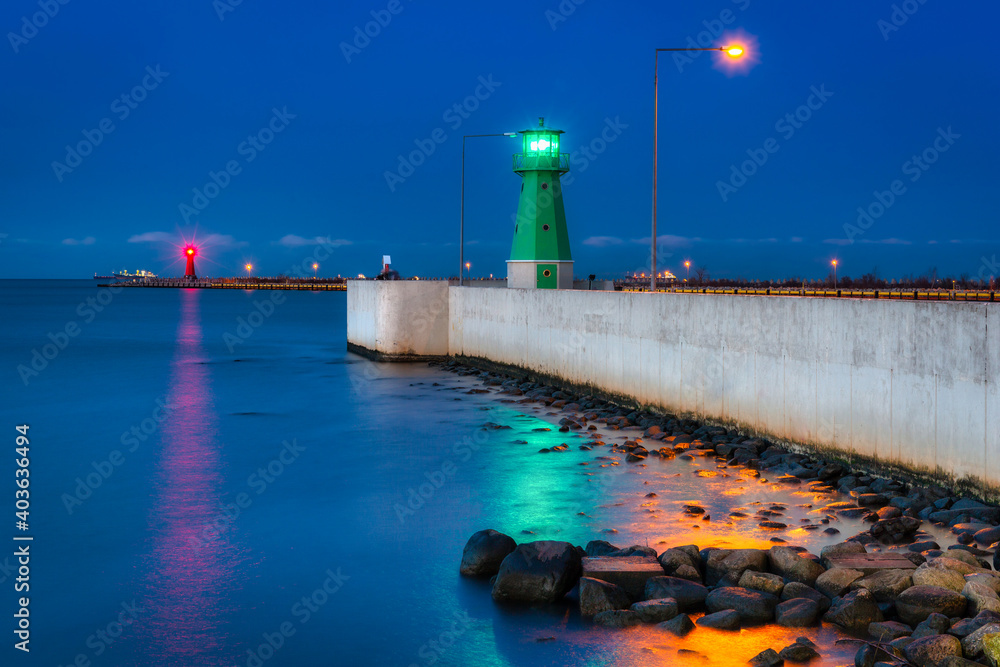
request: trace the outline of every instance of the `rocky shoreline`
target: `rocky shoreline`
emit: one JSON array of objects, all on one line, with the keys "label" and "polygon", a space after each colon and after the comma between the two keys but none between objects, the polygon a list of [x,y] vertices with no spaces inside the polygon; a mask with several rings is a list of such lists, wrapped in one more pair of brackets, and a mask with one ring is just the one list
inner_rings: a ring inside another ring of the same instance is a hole
[{"label": "rocky shoreline", "polygon": [[[919,486],[902,479],[883,478],[849,470],[841,463],[790,451],[763,439],[746,437],[733,430],[672,416],[642,412],[594,398],[448,361],[433,364],[461,375],[472,376],[518,403],[536,402],[563,413],[558,430],[571,433],[629,429],[636,433],[620,445],[593,439],[579,449],[602,448],[623,455],[627,463],[640,464],[652,457],[714,457],[720,466],[737,468],[744,477],[767,476],[771,482],[850,495],[851,501],[832,503],[825,518],[801,528],[837,533],[830,523],[839,517],[856,517],[871,523],[869,529],[813,554],[775,535],[771,549],[724,549],[679,545],[661,551],[640,544],[622,549],[597,539],[582,547],[559,541],[516,542],[513,538],[488,529],[474,534],[466,545],[460,569],[465,576],[492,578],[492,596],[498,603],[545,604],[569,600],[596,624],[619,628],[648,623],[679,636],[701,627],[727,630],[770,623],[793,628],[831,622],[858,639],[857,665],[1000,665],[1000,573],[996,572],[1000,508],[957,496],[939,486]],[[765,650],[749,662],[756,665],[808,662],[822,650],[804,637],[788,646]],[[757,511],[758,526],[781,532],[784,506],[774,505]],[[944,548],[920,529],[924,522],[949,527],[956,543]],[[709,519],[703,507],[692,503],[681,508],[688,517]],[[548,455],[568,450],[565,444],[540,450]]]}]

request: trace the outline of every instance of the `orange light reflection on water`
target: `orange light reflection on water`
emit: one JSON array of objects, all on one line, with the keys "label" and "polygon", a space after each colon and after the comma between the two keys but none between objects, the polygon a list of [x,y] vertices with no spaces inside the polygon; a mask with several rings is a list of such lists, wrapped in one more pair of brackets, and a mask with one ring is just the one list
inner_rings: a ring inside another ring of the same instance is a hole
[{"label": "orange light reflection on water", "polygon": [[[808,663],[814,667],[840,665],[852,662],[858,645],[847,644],[837,645],[835,640],[847,637],[830,626],[803,628],[787,628],[775,625],[749,627],[736,631],[723,631],[699,627],[684,637],[678,637],[655,626],[640,626],[602,637],[602,644],[616,644],[612,650],[617,654],[614,663],[620,667],[659,665],[712,665],[716,667],[745,667],[750,659],[768,648],[778,651],[795,642],[798,637],[806,637],[817,645],[821,658]],[[701,615],[692,615],[693,620]]]}]

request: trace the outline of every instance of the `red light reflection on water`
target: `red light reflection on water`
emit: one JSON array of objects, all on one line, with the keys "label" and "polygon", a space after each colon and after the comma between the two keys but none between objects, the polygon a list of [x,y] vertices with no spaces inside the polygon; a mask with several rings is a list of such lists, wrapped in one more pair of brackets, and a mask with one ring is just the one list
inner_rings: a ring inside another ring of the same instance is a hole
[{"label": "red light reflection on water", "polygon": [[199,307],[199,289],[181,290],[181,314],[172,364],[168,404],[173,408],[163,427],[158,479],[152,492],[156,499],[148,522],[153,544],[147,565],[148,632],[144,632],[146,664],[197,665],[233,664],[223,656],[228,641],[222,624],[232,611],[227,603],[233,585],[234,549],[227,542],[225,530],[211,530],[212,522],[225,523],[219,504],[220,458],[211,388],[203,351]]}]

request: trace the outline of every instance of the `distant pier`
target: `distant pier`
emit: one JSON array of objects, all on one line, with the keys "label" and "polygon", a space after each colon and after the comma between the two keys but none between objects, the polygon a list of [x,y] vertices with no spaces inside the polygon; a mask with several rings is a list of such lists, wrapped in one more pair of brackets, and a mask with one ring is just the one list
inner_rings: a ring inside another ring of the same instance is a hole
[{"label": "distant pier", "polygon": [[139,278],[98,285],[104,287],[161,288],[233,289],[242,290],[287,290],[310,291],[346,291],[346,278],[320,279],[275,277],[273,278],[201,278],[197,279],[177,278]]}]

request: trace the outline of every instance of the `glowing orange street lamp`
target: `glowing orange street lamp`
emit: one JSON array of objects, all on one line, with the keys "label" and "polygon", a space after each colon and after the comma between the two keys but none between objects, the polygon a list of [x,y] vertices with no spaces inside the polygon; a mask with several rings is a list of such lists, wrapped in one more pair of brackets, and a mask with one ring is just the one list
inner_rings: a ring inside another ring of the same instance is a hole
[{"label": "glowing orange street lamp", "polygon": [[684,264],[686,271],[686,278],[685,282],[689,282],[689,271],[691,263],[690,260],[685,260]]},{"label": "glowing orange street lamp", "polygon": [[314,262],[312,266],[312,267],[314,271],[314,279],[316,279],[317,275],[318,265],[319,264]]},{"label": "glowing orange street lamp", "polygon": [[834,259],[831,263],[833,267],[834,273],[834,287],[836,288],[838,284],[837,276],[837,272],[838,260]]},{"label": "glowing orange street lamp", "polygon": [[247,271],[248,277],[252,277],[252,273],[253,266],[250,262],[245,265],[245,270]]},{"label": "glowing orange street lamp", "polygon": [[653,143],[654,149],[653,172],[653,199],[652,222],[651,255],[651,272],[650,283],[652,291],[656,292],[656,250],[657,228],[657,169],[658,153],[657,149],[658,135],[658,58],[660,52],[693,51],[720,51],[735,59],[744,56],[745,52],[744,47],[737,45],[712,48],[655,48],[654,79],[654,134]]},{"label": "glowing orange street lamp", "polygon": [[466,262],[465,264],[465,268],[468,273],[468,276],[471,281],[471,262]]}]

